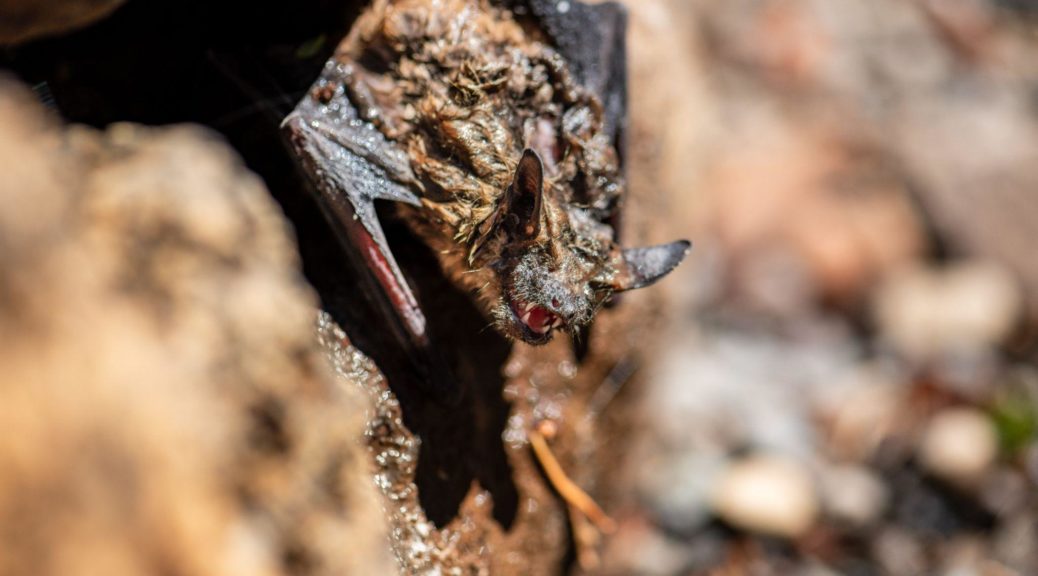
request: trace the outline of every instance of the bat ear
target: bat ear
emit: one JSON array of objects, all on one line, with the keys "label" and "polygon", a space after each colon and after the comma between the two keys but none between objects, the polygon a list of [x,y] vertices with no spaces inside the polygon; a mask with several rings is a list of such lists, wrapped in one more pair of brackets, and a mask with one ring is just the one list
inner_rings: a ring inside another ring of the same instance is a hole
[{"label": "bat ear", "polygon": [[531,239],[536,237],[540,230],[543,201],[543,166],[540,158],[536,152],[531,149],[526,149],[518,163],[508,195],[507,208],[508,213],[507,218],[514,238]]},{"label": "bat ear", "polygon": [[673,270],[676,266],[682,262],[690,249],[691,243],[685,239],[665,244],[647,247],[624,249],[620,252],[619,263],[616,267],[616,272],[606,284],[616,292],[620,292],[644,287],[654,283]]},{"label": "bat ear", "polygon": [[478,225],[467,260],[472,264],[497,230],[504,230],[511,239],[526,240],[536,238],[540,231],[543,206],[543,167],[540,157],[531,149],[526,149],[518,164],[511,183],[505,193],[495,212]]}]

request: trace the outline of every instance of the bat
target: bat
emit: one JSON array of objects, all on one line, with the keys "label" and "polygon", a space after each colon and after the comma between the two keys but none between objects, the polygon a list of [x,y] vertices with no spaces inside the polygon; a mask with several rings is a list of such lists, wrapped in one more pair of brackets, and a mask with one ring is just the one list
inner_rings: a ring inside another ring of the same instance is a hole
[{"label": "bat", "polygon": [[358,19],[309,91],[282,123],[284,138],[308,176],[319,205],[356,268],[365,269],[371,281],[362,287],[381,309],[396,342],[418,363],[436,364],[438,354],[430,337],[427,316],[388,244],[374,201],[392,202],[392,215],[433,251],[446,278],[473,297],[484,316],[504,337],[534,345],[546,344],[558,330],[576,333],[590,325],[597,311],[616,293],[648,286],[674,270],[691,246],[685,239],[653,247],[621,248],[617,235],[625,186],[622,164],[626,113],[624,46],[625,13],[619,5],[531,0],[492,3],[488,0],[378,0]]}]

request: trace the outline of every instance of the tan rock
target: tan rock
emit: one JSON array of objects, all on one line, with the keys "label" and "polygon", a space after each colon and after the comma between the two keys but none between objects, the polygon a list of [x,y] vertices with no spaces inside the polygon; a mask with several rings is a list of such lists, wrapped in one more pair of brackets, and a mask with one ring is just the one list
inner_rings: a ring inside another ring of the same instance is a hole
[{"label": "tan rock", "polygon": [[794,538],[803,534],[814,524],[819,507],[813,482],[805,469],[793,461],[776,456],[763,455],[748,458],[733,464],[719,481],[713,496],[712,503],[716,514],[734,526],[759,533],[789,538]]},{"label": "tan rock", "polygon": [[976,482],[994,463],[998,454],[998,442],[997,433],[991,420],[987,415],[973,408],[956,408],[943,411],[934,417],[928,424],[922,436],[919,447],[919,453],[922,464],[932,473],[951,482],[969,484]]},{"label": "tan rock", "polygon": [[303,564],[309,574],[393,574],[387,531],[368,469],[362,439],[367,399],[357,386],[338,387],[314,336],[316,298],[303,280],[285,221],[262,185],[223,143],[201,129],[189,127],[154,129],[122,125],[103,133],[85,129],[66,131],[45,120],[25,92],[5,84],[0,87],[0,257],[0,426],[0,574],[67,575],[91,574],[272,575],[297,573]]},{"label": "tan rock", "polygon": [[[875,280],[889,270],[916,259],[926,246],[921,224],[912,208],[905,185],[894,176],[879,156],[842,136],[839,129],[820,121],[817,126],[804,126],[783,117],[761,112],[745,120],[744,130],[753,133],[727,146],[713,168],[710,189],[715,191],[717,228],[722,240],[734,253],[737,264],[761,251],[784,253],[799,263],[793,272],[807,271],[816,294],[840,301],[853,301]],[[783,290],[783,284],[753,288],[760,292]],[[762,279],[755,276],[746,280],[758,284]],[[783,276],[776,274],[775,279],[781,283]]]},{"label": "tan rock", "polygon": [[836,466],[824,471],[822,478],[823,501],[828,513],[834,517],[853,526],[867,526],[876,522],[885,510],[889,497],[888,491],[882,480],[866,468],[855,466]]},{"label": "tan rock", "polygon": [[885,382],[853,387],[831,402],[828,408],[831,424],[829,435],[830,446],[836,456],[857,461],[866,461],[884,439],[897,432],[901,405],[905,398],[904,390],[894,385]]},{"label": "tan rock", "polygon": [[913,267],[894,275],[880,287],[874,302],[874,316],[881,332],[897,349],[912,357],[929,358],[939,354],[993,346],[1004,340],[1020,317],[1023,301],[1020,288],[1010,273],[994,263],[975,261],[954,264],[945,269]]}]

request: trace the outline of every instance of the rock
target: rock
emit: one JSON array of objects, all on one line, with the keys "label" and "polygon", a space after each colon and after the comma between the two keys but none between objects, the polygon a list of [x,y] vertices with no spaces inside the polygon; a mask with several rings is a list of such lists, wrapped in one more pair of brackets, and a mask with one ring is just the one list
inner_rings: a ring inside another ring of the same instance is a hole
[{"label": "rock", "polygon": [[972,408],[955,408],[946,410],[938,414],[928,423],[920,441],[919,454],[923,466],[934,475],[953,483],[971,485],[978,481],[994,462],[998,454],[998,442],[997,433],[989,417],[984,413]]},{"label": "rock", "polygon": [[605,565],[609,567],[609,573],[624,574],[636,574],[642,576],[664,576],[679,573],[687,566],[692,558],[693,550],[683,542],[671,539],[645,522],[637,521],[629,521],[621,525],[603,560]]},{"label": "rock", "polygon": [[1010,567],[1020,574],[1034,574],[1038,569],[1038,551],[1034,545],[1038,538],[1038,529],[1033,511],[1019,511],[1008,516],[993,537],[993,551],[992,556]]},{"label": "rock", "polygon": [[901,405],[906,395],[904,390],[891,382],[877,381],[870,374],[862,384],[854,384],[827,399],[824,407],[829,418],[830,426],[828,437],[830,448],[837,457],[854,461],[868,461],[882,441],[898,431]]},{"label": "rock", "polygon": [[934,551],[935,563],[934,572],[947,576],[986,576],[989,572],[984,569],[984,565],[991,556],[985,538],[975,535],[954,535],[944,541],[939,542]]},{"label": "rock", "polygon": [[979,489],[979,499],[990,512],[1000,517],[1006,517],[1027,506],[1028,501],[1031,494],[1031,488],[1023,473],[1009,466],[1000,466],[999,468],[985,475]]},{"label": "rock", "polygon": [[876,522],[885,511],[889,498],[887,487],[878,477],[866,468],[854,466],[838,466],[824,470],[821,476],[821,486],[824,505],[828,513],[834,517],[855,527],[867,526]]},{"label": "rock", "polygon": [[76,29],[87,25],[108,15],[124,2],[121,0],[0,0],[0,44],[16,44],[40,37],[52,35]]},{"label": "rock", "polygon": [[84,128],[65,131],[43,117],[27,93],[4,83],[0,92],[0,260],[0,444],[0,574],[66,575],[167,573],[187,576],[227,574],[392,574],[395,570],[385,526],[362,442],[367,401],[356,386],[339,386],[316,343],[316,298],[303,279],[287,223],[258,178],[245,169],[232,151],[211,134],[195,127],[149,128],[120,124],[103,133]]},{"label": "rock", "polygon": [[874,301],[874,317],[881,333],[895,348],[911,358],[929,360],[943,354],[959,354],[995,346],[1006,338],[1020,317],[1023,303],[1019,287],[1011,274],[999,266],[987,262],[975,261],[954,264],[944,269],[917,267],[907,269],[893,276],[879,288]]},{"label": "rock", "polygon": [[[806,296],[853,303],[879,276],[918,257],[926,243],[918,216],[912,209],[905,183],[880,156],[824,122],[816,126],[756,108],[733,111],[736,116],[747,116],[735,124],[743,134],[723,150],[712,171],[713,180],[707,186],[717,195],[715,211],[720,241],[733,251],[733,290],[751,299],[766,295],[765,301],[751,303],[772,307],[775,301],[796,301]],[[779,269],[773,262],[778,257],[790,263]],[[782,310],[786,315],[795,312],[795,308]],[[775,295],[776,290],[790,293]]]},{"label": "rock", "polygon": [[703,451],[696,453],[691,450],[687,453],[669,454],[663,458],[645,460],[648,465],[641,468],[638,480],[640,496],[648,505],[657,523],[670,532],[680,534],[693,534],[710,520],[710,492],[716,484],[718,476],[727,467],[727,456],[717,451]]},{"label": "rock", "polygon": [[910,533],[895,527],[884,528],[872,541],[872,553],[877,562],[886,574],[902,575],[928,574],[925,550],[919,541]]},{"label": "rock", "polygon": [[[929,216],[937,233],[954,253],[997,262],[1012,269],[1025,284],[1028,298],[1038,295],[1038,268],[1033,265],[1032,250],[1034,234],[1032,223],[1038,213],[1038,196],[1032,193],[1038,180],[1034,159],[1038,157],[1038,134],[1034,131],[1035,118],[1030,96],[1017,82],[1030,82],[1035,75],[1027,63],[1034,50],[1033,37],[1024,41],[1003,29],[996,44],[1002,49],[1012,47],[998,56],[998,60],[1018,61],[999,65],[1014,70],[1015,81],[993,81],[994,77],[975,83],[962,76],[954,82],[971,83],[971,90],[948,92],[929,91],[905,95],[897,116],[898,122],[888,133],[888,137],[914,178],[919,202]],[[970,133],[968,141],[957,136]]]},{"label": "rock", "polygon": [[1023,453],[1024,468],[1030,482],[1035,485],[1038,485],[1038,442],[1032,442],[1022,451]]},{"label": "rock", "polygon": [[720,478],[712,499],[713,508],[719,517],[736,527],[764,534],[788,538],[795,538],[805,533],[815,522],[819,507],[814,485],[806,470],[795,462],[778,456],[759,455],[750,457],[735,463]]},{"label": "rock", "polygon": [[714,329],[709,337],[698,340],[683,335],[673,339],[679,345],[666,352],[653,368],[653,384],[647,395],[644,409],[652,416],[652,427],[661,445],[680,451],[690,450],[701,454],[711,449],[727,450],[739,445],[807,457],[816,441],[816,431],[810,422],[811,400],[847,369],[854,358],[855,350],[849,341],[845,324],[820,325],[802,326],[804,332],[796,338],[779,339],[730,327]]}]

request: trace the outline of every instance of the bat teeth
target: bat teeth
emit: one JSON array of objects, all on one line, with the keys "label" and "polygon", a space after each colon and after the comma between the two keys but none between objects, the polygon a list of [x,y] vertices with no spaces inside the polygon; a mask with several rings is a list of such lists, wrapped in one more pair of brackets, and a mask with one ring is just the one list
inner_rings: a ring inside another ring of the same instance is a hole
[{"label": "bat teeth", "polygon": [[529,325],[530,310],[526,308],[526,311],[522,314],[521,319],[523,323]]}]

